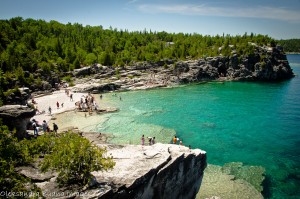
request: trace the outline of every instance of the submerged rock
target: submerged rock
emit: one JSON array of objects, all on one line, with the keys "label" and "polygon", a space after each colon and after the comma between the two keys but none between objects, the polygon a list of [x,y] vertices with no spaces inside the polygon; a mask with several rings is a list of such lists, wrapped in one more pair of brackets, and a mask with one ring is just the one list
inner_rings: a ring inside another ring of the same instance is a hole
[{"label": "submerged rock", "polygon": [[225,164],[222,168],[222,172],[227,173],[225,174],[233,175],[238,179],[242,179],[246,181],[255,187],[255,189],[261,192],[263,191],[262,181],[263,182],[265,178],[265,168],[264,168],[260,166],[246,166],[242,164],[244,163],[238,162],[232,162]]},{"label": "submerged rock", "polygon": [[200,190],[195,199],[202,199],[206,198],[215,199],[219,198],[226,199],[238,198],[239,199],[262,199],[263,197],[261,193],[253,186],[248,182],[242,179],[237,179],[237,177],[223,172],[223,168],[221,166],[213,165],[208,165],[205,170],[203,179]]}]

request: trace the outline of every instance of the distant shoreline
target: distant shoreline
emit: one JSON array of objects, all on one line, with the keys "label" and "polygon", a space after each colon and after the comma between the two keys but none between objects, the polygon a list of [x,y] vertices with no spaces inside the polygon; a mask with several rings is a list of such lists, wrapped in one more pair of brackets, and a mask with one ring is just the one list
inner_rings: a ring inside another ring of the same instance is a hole
[{"label": "distant shoreline", "polygon": [[300,52],[286,52],[286,54],[287,54],[296,55],[294,54],[299,55],[300,53]]}]

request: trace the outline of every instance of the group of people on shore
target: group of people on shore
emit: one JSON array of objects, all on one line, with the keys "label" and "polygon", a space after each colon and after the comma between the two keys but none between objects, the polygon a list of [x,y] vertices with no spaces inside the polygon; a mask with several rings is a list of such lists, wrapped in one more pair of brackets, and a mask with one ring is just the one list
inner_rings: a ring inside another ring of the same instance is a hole
[{"label": "group of people on shore", "polygon": [[181,140],[176,136],[175,135],[172,141],[174,145],[175,144],[183,145],[182,142],[182,138]]},{"label": "group of people on shore", "polygon": [[[40,123],[36,120],[34,118],[28,125],[27,129],[32,129],[34,137],[38,136],[38,132],[41,131],[43,131],[43,133],[48,133],[52,132],[57,133],[58,129],[58,125],[55,123],[53,123],[53,128],[51,131],[49,126],[46,121],[47,120],[43,120],[42,124],[38,124]],[[31,101],[34,106],[37,115],[43,114],[46,113],[45,110],[41,111],[38,108],[37,102],[33,97]],[[66,96],[67,95],[70,99],[70,101],[73,101],[73,94],[69,92],[71,91],[69,89],[65,89]],[[56,104],[57,109],[63,108],[64,106],[64,102],[61,102],[57,101]],[[50,105],[48,108],[48,112],[51,117],[52,114],[52,108]]]},{"label": "group of people on shore", "polygon": [[57,134],[58,127],[56,123],[53,123],[53,130],[51,131],[49,126],[47,122],[45,121],[47,120],[43,120],[42,124],[38,124],[40,123],[36,120],[34,119],[32,119],[31,124],[31,129],[32,127],[34,137],[37,137],[40,130],[42,128],[44,134],[46,133],[55,132],[53,133]]},{"label": "group of people on shore", "polygon": [[[174,136],[171,142],[174,144],[177,144],[183,146],[182,139],[180,139],[176,136]],[[149,142],[149,145],[152,145],[156,143],[155,137],[147,137]],[[146,136],[142,135],[141,140],[141,145],[144,146],[145,144],[145,137]],[[189,144],[189,148],[191,149],[191,147]]]},{"label": "group of people on shore", "polygon": [[[99,108],[98,104],[95,101],[95,100],[94,96],[90,93],[87,94],[89,95],[82,95],[79,101],[75,103],[75,107],[80,110],[84,111],[88,111],[90,115],[92,114],[93,110],[98,110]],[[46,120],[43,120],[43,124],[39,124],[34,118],[28,125],[28,129],[32,129],[34,132],[34,136],[37,136],[39,131],[43,130],[44,133],[51,132]],[[48,108],[48,112],[51,117],[53,113],[53,108],[51,108],[56,106],[57,110],[61,108],[64,108],[64,102],[66,101],[61,101],[57,100],[55,104],[49,106]],[[36,111],[37,116],[38,115],[47,113],[46,112],[45,110],[41,111],[38,108],[38,102],[33,98],[32,97],[31,101]],[[71,102],[73,101],[73,94],[66,86],[65,89],[65,93]],[[58,128],[57,124],[53,123],[53,132],[57,133]],[[102,99],[103,95],[100,95],[100,99]]]},{"label": "group of people on shore", "polygon": [[[76,102],[75,105],[77,109],[85,112],[88,111],[90,116],[91,114],[92,116],[92,114],[94,110],[97,111],[99,110],[99,107],[95,100],[94,96],[90,93],[87,94],[89,95],[82,95],[80,99],[80,101]],[[86,118],[86,113],[85,116]]]},{"label": "group of people on shore", "polygon": [[[151,145],[155,144],[156,140],[155,142],[155,137],[147,137],[148,139],[149,145]],[[145,143],[145,137],[146,136],[142,135],[141,142],[141,143],[144,147]]]}]

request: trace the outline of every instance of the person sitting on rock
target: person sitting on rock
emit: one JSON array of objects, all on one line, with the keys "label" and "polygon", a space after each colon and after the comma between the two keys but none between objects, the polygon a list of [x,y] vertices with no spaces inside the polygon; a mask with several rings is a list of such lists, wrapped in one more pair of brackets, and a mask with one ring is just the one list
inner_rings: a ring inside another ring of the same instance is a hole
[{"label": "person sitting on rock", "polygon": [[32,102],[33,104],[37,104],[37,103],[34,98],[32,98]]},{"label": "person sitting on rock", "polygon": [[38,108],[38,106],[35,106],[36,114],[41,114],[41,113]]}]

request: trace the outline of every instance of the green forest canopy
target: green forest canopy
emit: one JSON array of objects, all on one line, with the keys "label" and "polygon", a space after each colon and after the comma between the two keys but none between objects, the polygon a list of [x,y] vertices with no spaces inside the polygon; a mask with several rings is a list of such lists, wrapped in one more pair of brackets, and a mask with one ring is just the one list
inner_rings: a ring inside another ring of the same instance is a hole
[{"label": "green forest canopy", "polygon": [[183,60],[189,58],[194,59],[206,56],[215,56],[219,54],[218,47],[229,45],[236,45],[239,53],[242,54],[246,53],[248,42],[254,42],[260,45],[267,45],[274,41],[271,37],[261,35],[247,34],[235,36],[225,35],[227,36],[209,36],[207,35],[175,33],[144,31],[129,32],[126,30],[109,29],[105,30],[100,26],[83,26],[77,23],[73,24],[69,23],[65,25],[55,21],[49,21],[29,19],[23,20],[20,16],[9,20],[0,20],[0,41],[1,67],[4,72],[16,70],[19,66],[24,70],[33,71],[39,68],[48,71],[54,68],[58,70],[67,71],[78,67],[82,64],[86,65],[96,63],[100,63],[104,65],[121,65],[128,64],[133,61],[156,61],[167,58]]},{"label": "green forest canopy", "polygon": [[[39,69],[43,71],[43,74],[50,74],[51,71],[58,73],[66,72],[82,66],[97,63],[110,66],[122,66],[140,61],[156,61],[167,59],[181,60],[202,58],[209,56],[216,56],[220,54],[227,56],[231,55],[230,45],[234,46],[239,56],[252,54],[254,47],[249,42],[253,42],[260,46],[270,44],[275,46],[275,40],[268,36],[260,35],[248,34],[233,36],[227,35],[217,36],[201,35],[196,33],[192,34],[159,32],[145,31],[147,30],[130,32],[127,30],[105,29],[101,26],[83,26],[77,23],[71,24],[72,23],[64,24],[54,21],[47,22],[43,20],[25,19],[21,17],[17,17],[7,20],[0,20],[0,63],[1,67],[0,74],[1,87],[0,92],[6,91],[10,87],[9,82],[18,82],[19,86],[26,86],[30,85],[36,81],[42,81],[39,79],[35,79],[32,73]],[[221,53],[218,49],[222,47]]]},{"label": "green forest canopy", "polygon": [[300,53],[300,39],[290,39],[286,40],[280,40],[279,39],[278,44],[282,46],[286,52]]}]

